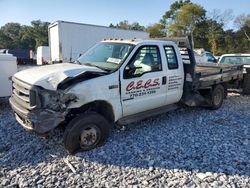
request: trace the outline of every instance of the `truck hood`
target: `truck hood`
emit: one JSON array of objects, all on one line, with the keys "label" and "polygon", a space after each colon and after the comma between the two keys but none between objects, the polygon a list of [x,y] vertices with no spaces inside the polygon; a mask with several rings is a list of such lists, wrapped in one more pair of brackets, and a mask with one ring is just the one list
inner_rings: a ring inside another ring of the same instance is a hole
[{"label": "truck hood", "polygon": [[102,70],[95,67],[93,67],[82,65],[70,63],[62,63],[60,64],[48,65],[44,66],[27,69],[19,72],[14,75],[14,77],[28,84],[33,85],[40,86],[46,89],[51,90],[56,90],[58,85],[59,84],[66,79],[76,77],[86,72],[106,72]]}]

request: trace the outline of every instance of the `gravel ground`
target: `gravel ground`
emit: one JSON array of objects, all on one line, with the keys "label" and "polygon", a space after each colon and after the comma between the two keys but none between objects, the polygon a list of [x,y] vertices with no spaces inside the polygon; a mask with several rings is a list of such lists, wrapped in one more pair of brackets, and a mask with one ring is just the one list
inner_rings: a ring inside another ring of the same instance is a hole
[{"label": "gravel ground", "polygon": [[57,128],[51,135],[49,139],[42,138],[33,133],[28,132],[15,122],[14,118],[6,99],[0,100],[0,187],[194,187],[250,187],[250,96],[242,96],[237,93],[230,93],[228,98],[220,110],[215,111],[199,108],[184,108],[137,123],[129,125],[125,128],[119,129],[113,129],[109,141],[103,146],[88,152],[79,153],[74,156],[69,155],[63,150],[62,143],[63,130]]}]

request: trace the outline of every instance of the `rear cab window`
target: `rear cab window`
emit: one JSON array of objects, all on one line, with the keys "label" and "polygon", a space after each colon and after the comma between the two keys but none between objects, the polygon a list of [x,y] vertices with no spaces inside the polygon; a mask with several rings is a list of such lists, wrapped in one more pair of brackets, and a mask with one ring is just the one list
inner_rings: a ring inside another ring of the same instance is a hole
[{"label": "rear cab window", "polygon": [[178,61],[175,50],[173,46],[164,46],[164,49],[166,57],[168,68],[169,70],[178,69],[179,65],[178,66]]}]

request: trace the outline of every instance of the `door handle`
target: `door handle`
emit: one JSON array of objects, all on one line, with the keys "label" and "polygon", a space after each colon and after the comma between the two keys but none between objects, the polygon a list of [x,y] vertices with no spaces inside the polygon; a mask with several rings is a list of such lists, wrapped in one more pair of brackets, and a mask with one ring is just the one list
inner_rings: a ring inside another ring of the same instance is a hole
[{"label": "door handle", "polygon": [[162,85],[166,85],[166,80],[167,82],[166,76],[163,76],[162,79]]}]

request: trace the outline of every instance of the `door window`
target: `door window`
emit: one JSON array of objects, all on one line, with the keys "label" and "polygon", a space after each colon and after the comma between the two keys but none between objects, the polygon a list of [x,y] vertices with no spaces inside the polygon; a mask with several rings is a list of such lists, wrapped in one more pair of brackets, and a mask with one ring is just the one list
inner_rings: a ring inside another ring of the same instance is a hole
[{"label": "door window", "polygon": [[168,68],[171,69],[178,69],[178,62],[176,54],[174,48],[171,46],[165,46],[164,48],[167,60]]},{"label": "door window", "polygon": [[132,58],[129,64],[125,67],[124,76],[125,80],[127,78],[139,77],[144,74],[150,72],[162,71],[162,66],[159,49],[158,48],[157,46],[144,46],[140,48],[139,48],[135,54]]},{"label": "door window", "polygon": [[217,62],[216,58],[211,54],[212,53],[206,52],[206,54],[208,62],[212,62],[216,63]]}]

